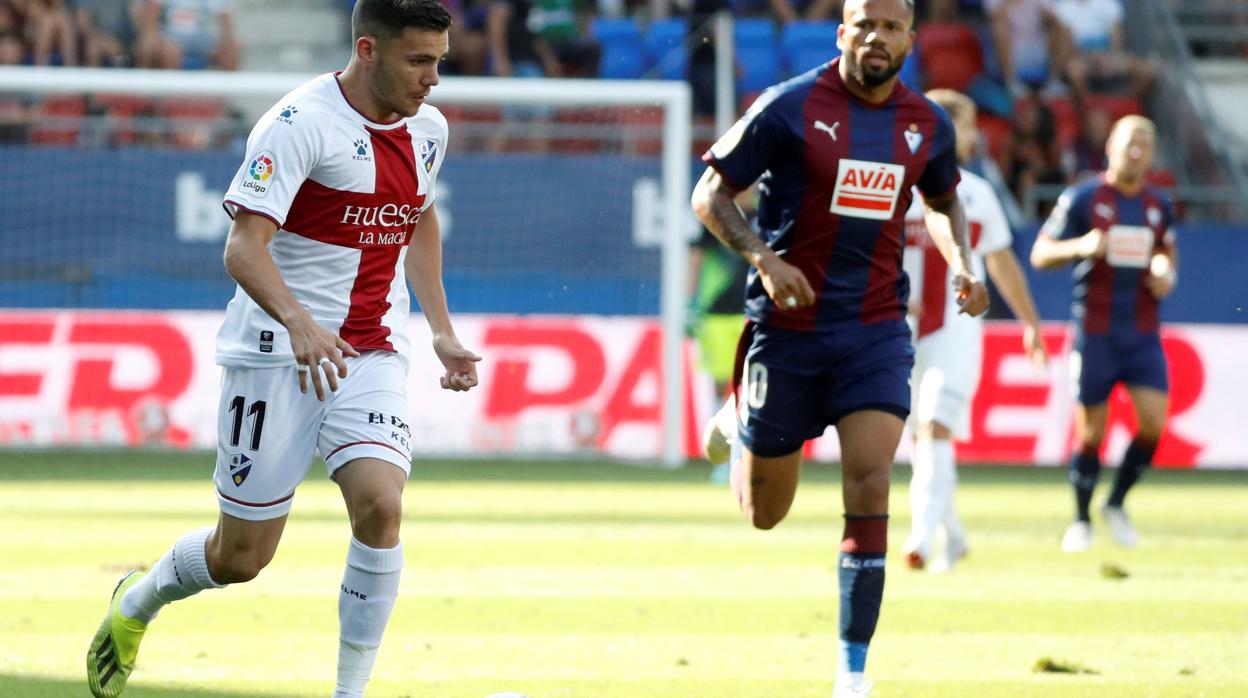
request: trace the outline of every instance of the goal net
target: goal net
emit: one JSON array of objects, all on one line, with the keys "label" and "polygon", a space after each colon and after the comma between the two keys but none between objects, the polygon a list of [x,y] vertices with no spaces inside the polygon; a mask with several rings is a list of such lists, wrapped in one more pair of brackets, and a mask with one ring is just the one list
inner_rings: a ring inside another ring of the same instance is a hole
[{"label": "goal net", "polygon": [[[438,184],[438,211],[444,234],[444,277],[460,340],[484,356],[481,388],[461,397],[436,388],[437,361],[419,338],[428,334],[420,315],[413,316],[414,356],[410,390],[413,451],[433,455],[592,453],[680,462],[691,447],[684,334],[691,161],[689,94],[684,83],[448,78],[435,88],[430,101],[449,118],[451,141]],[[229,222],[220,205],[225,189],[244,156],[243,143],[257,116],[311,75],[59,69],[0,67],[0,380],[0,447],[156,444],[211,448],[215,440],[216,370],[212,363],[213,333],[234,287],[220,260]]]}]

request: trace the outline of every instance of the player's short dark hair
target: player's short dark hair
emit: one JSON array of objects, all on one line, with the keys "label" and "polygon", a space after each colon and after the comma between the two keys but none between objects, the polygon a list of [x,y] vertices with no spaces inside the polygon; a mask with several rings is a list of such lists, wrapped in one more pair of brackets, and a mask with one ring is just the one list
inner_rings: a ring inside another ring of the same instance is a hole
[{"label": "player's short dark hair", "polygon": [[445,32],[450,28],[452,20],[451,15],[440,0],[357,0],[352,13],[351,22],[353,40],[368,35],[387,38],[395,37],[408,28],[412,28],[424,31]]}]

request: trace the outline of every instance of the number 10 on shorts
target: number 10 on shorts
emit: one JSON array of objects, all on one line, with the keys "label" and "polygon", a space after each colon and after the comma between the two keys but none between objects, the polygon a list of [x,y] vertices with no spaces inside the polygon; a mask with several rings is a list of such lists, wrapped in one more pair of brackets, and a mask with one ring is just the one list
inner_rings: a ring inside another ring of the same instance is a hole
[{"label": "number 10 on shorts", "polygon": [[746,383],[744,393],[748,407],[752,409],[759,409],[763,407],[766,401],[768,386],[768,370],[765,365],[758,363],[748,363],[746,373]]}]

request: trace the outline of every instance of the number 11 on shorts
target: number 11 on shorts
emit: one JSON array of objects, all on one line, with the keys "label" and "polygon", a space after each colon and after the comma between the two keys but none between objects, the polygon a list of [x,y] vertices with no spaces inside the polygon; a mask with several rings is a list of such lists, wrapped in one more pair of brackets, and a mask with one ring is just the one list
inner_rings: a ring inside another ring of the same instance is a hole
[{"label": "number 11 on shorts", "polygon": [[[249,448],[253,451],[258,451],[260,446],[266,407],[266,401],[260,400],[252,403],[250,407],[246,409],[246,416],[251,418],[251,436]],[[246,401],[244,396],[238,395],[231,400],[229,410],[233,416],[231,435],[231,446],[239,446],[244,417],[244,409]]]}]

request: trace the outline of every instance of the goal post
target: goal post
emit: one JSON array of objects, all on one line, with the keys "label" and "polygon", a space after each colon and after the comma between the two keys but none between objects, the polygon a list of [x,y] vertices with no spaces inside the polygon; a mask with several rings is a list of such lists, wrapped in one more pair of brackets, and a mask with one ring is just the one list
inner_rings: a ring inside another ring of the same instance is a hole
[{"label": "goal post", "polygon": [[[588,239],[605,220],[613,230],[631,230],[634,246],[651,245],[658,260],[653,279],[632,290],[649,301],[603,302],[599,312],[594,298],[560,299],[548,312],[612,315],[624,304],[624,315],[657,315],[661,326],[661,445],[657,454],[665,466],[678,466],[687,459],[688,437],[685,390],[688,383],[685,332],[690,237],[694,229],[688,204],[693,166],[690,89],[685,82],[521,79],[445,77],[428,100],[449,116],[453,140],[447,170],[461,153],[456,145],[457,113],[486,107],[494,121],[473,125],[476,143],[486,143],[515,114],[523,123],[545,122],[546,148],[579,150],[579,157],[553,157],[539,153],[501,161],[499,167],[520,167],[517,186],[531,185],[546,176],[549,161],[576,161],[552,180],[567,189],[562,198],[539,202],[509,199],[500,191],[494,221],[505,230],[520,205],[580,208],[584,211],[563,211],[561,221],[572,221],[563,247],[573,247]],[[242,130],[231,134],[234,168],[242,155],[238,144],[263,109],[313,76],[304,74],[200,71],[193,72],[0,66],[0,108],[6,98],[30,110],[29,105],[67,95],[108,95],[172,101],[217,98],[241,115]],[[111,167],[102,148],[96,164],[68,152],[80,147],[86,130],[70,126],[65,141],[51,138],[46,157],[37,148],[0,140],[8,164],[0,165],[0,182],[7,186],[31,179],[25,174],[38,157],[65,158],[66,167]],[[575,258],[560,259],[569,282],[611,271],[612,265],[637,265],[632,278],[643,278],[645,260],[634,262],[631,254],[597,260],[592,268],[577,270]],[[590,178],[597,157],[616,188],[594,200],[582,200],[576,183]],[[28,129],[52,131],[58,121],[93,118],[89,110],[32,115]],[[77,307],[37,295],[30,301],[6,291],[0,309]],[[14,196],[7,201],[0,196],[0,209],[22,218],[53,213],[55,198],[38,210]],[[473,272],[479,280],[512,260],[524,260],[525,242],[520,240],[497,252],[505,258]],[[6,263],[16,268],[29,265],[37,242],[26,240]],[[491,154],[483,145],[472,175],[486,182]],[[479,196],[467,210],[454,210],[457,223],[482,215]],[[157,168],[179,155],[165,149],[143,165]],[[176,186],[191,191],[205,187],[204,178],[180,178]],[[165,114],[138,115],[159,129],[170,127]],[[183,218],[193,221],[197,211],[179,205],[179,236]],[[517,312],[542,315],[546,309],[529,303]],[[85,308],[111,308],[106,302],[87,297]],[[654,170],[659,181],[645,187],[642,173]],[[582,111],[585,121],[564,117],[563,110]],[[627,280],[610,286],[625,299]],[[468,199],[456,183],[454,200]],[[91,209],[96,216],[107,208],[106,201]],[[637,205],[648,202],[648,211],[637,211]],[[595,114],[612,113],[595,122]],[[87,231],[76,233],[89,243]],[[546,254],[564,253],[556,246]],[[645,304],[657,300],[653,312]],[[616,221],[631,214],[633,220]]]}]

